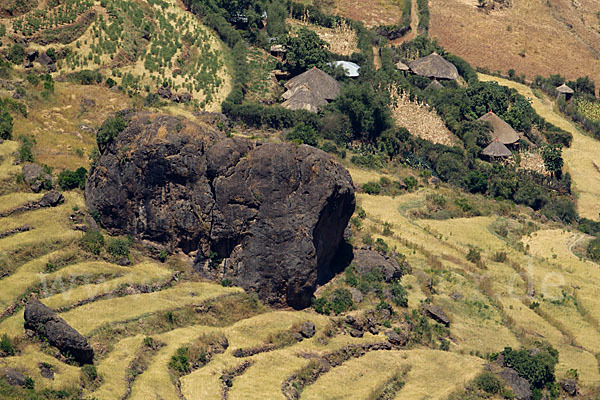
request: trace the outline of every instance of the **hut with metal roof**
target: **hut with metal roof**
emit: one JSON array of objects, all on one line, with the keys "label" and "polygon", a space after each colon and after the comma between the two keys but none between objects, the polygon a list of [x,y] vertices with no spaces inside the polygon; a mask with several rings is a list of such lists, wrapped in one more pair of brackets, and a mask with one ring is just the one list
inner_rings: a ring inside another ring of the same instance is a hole
[{"label": "hut with metal roof", "polygon": [[556,89],[559,94],[560,95],[558,96],[563,95],[565,96],[565,100],[570,100],[574,93],[574,90],[565,84],[561,84],[563,85],[557,87]]},{"label": "hut with metal roof", "polygon": [[491,159],[496,159],[508,157],[512,155],[511,151],[502,143],[497,139],[491,142],[487,147],[483,149],[482,154],[483,155]]},{"label": "hut with metal roof", "polygon": [[505,145],[513,145],[519,142],[520,137],[518,133],[507,123],[491,111],[477,119],[480,121],[488,122],[492,127],[492,133],[491,131],[492,141],[498,139],[499,142]]},{"label": "hut with metal roof", "polygon": [[360,75],[359,71],[361,67],[355,63],[347,61],[335,61],[328,64],[334,68],[341,67],[342,67],[345,73],[345,76],[350,77],[357,77]]},{"label": "hut with metal roof", "polygon": [[408,63],[408,65],[413,73],[422,76],[432,78],[450,80],[457,80],[459,76],[457,69],[454,65],[435,52],[427,56]]}]

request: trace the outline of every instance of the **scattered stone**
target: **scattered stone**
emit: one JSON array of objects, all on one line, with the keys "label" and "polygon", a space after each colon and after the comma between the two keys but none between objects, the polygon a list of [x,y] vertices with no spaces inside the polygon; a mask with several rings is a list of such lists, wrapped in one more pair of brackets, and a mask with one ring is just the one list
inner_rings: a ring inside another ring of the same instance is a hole
[{"label": "scattered stone", "polygon": [[364,249],[355,249],[352,264],[355,268],[358,274],[363,275],[372,272],[377,271],[381,272],[385,281],[388,282],[401,278],[405,269],[395,260],[387,255],[383,255],[375,251]]},{"label": "scattered stone", "polygon": [[560,383],[562,388],[569,396],[576,396],[578,393],[577,381],[573,379],[567,379]]},{"label": "scattered stone", "polygon": [[45,363],[41,363],[39,366],[41,376],[47,379],[49,379],[53,380],[54,378],[54,369],[52,366]]},{"label": "scattered stone", "polygon": [[57,347],[63,353],[72,356],[74,360],[82,364],[90,364],[93,362],[94,352],[91,346],[88,344],[87,339],[70,326],[53,311],[40,302],[37,298],[31,297],[25,308],[24,316],[25,322],[25,329],[30,329],[36,332],[39,336],[47,339],[50,345]]},{"label": "scattered stone", "polygon": [[525,379],[519,376],[515,370],[511,368],[506,368],[500,372],[500,376],[504,381],[506,385],[510,387],[515,396],[516,400],[530,400],[532,394],[529,382]]},{"label": "scattered stone", "polygon": [[426,315],[431,318],[437,322],[442,324],[446,326],[450,326],[450,321],[440,306],[434,305],[424,305],[424,310]]},{"label": "scattered stone", "polygon": [[57,66],[55,64],[51,64],[46,67],[46,72],[49,73],[53,73],[57,72]]},{"label": "scattered stone", "polygon": [[131,264],[131,260],[127,257],[123,257],[118,260],[118,264],[121,266],[130,266]]},{"label": "scattered stone", "polygon": [[48,66],[55,63],[54,62],[45,52],[42,52],[36,60],[40,65],[44,66]]},{"label": "scattered stone", "polygon": [[23,374],[12,368],[6,368],[1,370],[0,371],[0,375],[9,385],[13,386],[17,386],[24,387],[26,383],[27,379]]},{"label": "scattered stone", "polygon": [[357,338],[362,338],[364,336],[364,332],[362,330],[356,329],[352,329],[350,332],[350,336]]},{"label": "scattered stone", "polygon": [[187,103],[192,101],[192,99],[193,99],[191,94],[186,92],[187,93],[183,93],[178,97],[180,97],[180,101],[183,103]]},{"label": "scattered stone", "polygon": [[399,346],[404,346],[406,345],[408,341],[408,337],[404,334],[399,333],[393,330],[390,330],[385,332],[385,334],[388,340],[392,345]]},{"label": "scattered stone", "polygon": [[37,193],[44,187],[51,184],[51,176],[46,172],[43,169],[40,165],[32,163],[24,163],[21,170],[25,183],[30,186],[31,190]]},{"label": "scattered stone", "polygon": [[32,62],[35,61],[39,54],[38,51],[31,49],[32,50],[27,50],[25,55],[27,60]]},{"label": "scattered stone", "polygon": [[0,232],[0,239],[19,233],[26,232],[32,229],[30,225],[24,225],[19,227],[8,230],[9,231]]},{"label": "scattered stone", "polygon": [[51,190],[45,194],[39,202],[40,207],[44,208],[47,207],[55,207],[63,203],[65,199],[63,194],[55,190]]},{"label": "scattered stone", "polygon": [[303,338],[311,338],[315,335],[316,329],[315,324],[309,321],[306,321],[306,322],[302,324],[300,332]]},{"label": "scattered stone", "polygon": [[33,68],[34,66],[35,65],[31,62],[32,61],[26,60],[24,64],[24,68],[29,69]]},{"label": "scattered stone", "polygon": [[363,301],[364,297],[364,296],[361,291],[355,288],[350,288],[350,294],[351,292],[353,302],[357,304]]},{"label": "scattered stone", "polygon": [[172,95],[172,93],[170,89],[166,87],[160,87],[158,90],[157,94],[161,97],[167,99],[171,99]]},{"label": "scattered stone", "polygon": [[352,325],[356,322],[356,319],[351,315],[347,315],[344,320],[347,324]]}]

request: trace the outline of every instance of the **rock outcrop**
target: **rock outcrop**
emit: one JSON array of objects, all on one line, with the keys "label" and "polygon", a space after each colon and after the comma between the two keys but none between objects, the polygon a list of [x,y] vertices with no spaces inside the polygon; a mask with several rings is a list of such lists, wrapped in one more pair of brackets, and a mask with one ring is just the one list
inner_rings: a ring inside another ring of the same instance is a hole
[{"label": "rock outcrop", "polygon": [[88,343],[87,339],[66,323],[63,319],[59,317],[50,309],[43,304],[36,298],[32,297],[26,305],[24,314],[25,324],[25,328],[33,331],[41,337],[46,338],[51,345],[57,347],[63,354],[67,354],[74,358],[74,360],[82,364],[91,364],[93,361],[94,351]]},{"label": "rock outcrop", "polygon": [[236,285],[255,292],[267,303],[303,308],[309,305],[317,283],[331,278],[336,271],[332,263],[355,205],[354,189],[350,174],[328,154],[312,147],[289,144],[258,144],[244,138],[227,138],[213,129],[173,117],[138,113],[127,115],[128,127],[107,147],[90,177],[86,190],[86,202],[90,210],[96,210],[101,214],[101,224],[113,233],[126,234],[162,245],[172,251],[179,249],[190,255],[196,254],[195,268],[205,277],[219,281],[229,279]]}]

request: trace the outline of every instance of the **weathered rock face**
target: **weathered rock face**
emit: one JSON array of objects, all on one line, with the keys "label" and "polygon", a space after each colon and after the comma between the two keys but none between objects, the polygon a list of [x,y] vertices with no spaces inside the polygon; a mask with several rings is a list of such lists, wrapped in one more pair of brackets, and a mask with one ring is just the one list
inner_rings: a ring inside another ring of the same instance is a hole
[{"label": "weathered rock face", "polygon": [[70,354],[76,361],[82,364],[92,363],[94,354],[93,350],[87,341],[87,339],[66,323],[63,319],[59,317],[50,309],[43,304],[36,298],[31,298],[25,308],[24,316],[25,322],[25,329],[29,329],[37,333],[39,336],[47,338],[49,343],[53,346],[57,347],[61,352]]},{"label": "weathered rock face", "polygon": [[355,205],[354,189],[349,173],[325,153],[312,147],[287,144],[257,144],[242,138],[226,138],[217,132],[173,117],[135,114],[127,116],[130,125],[105,151],[90,178],[86,190],[86,201],[89,208],[100,212],[102,225],[115,233],[132,235],[138,238],[162,244],[171,250],[178,248],[189,254],[197,251],[195,267],[204,276],[216,280],[231,279],[234,284],[256,292],[262,300],[272,304],[286,304],[297,308],[308,307],[317,283],[333,276],[332,263]]}]

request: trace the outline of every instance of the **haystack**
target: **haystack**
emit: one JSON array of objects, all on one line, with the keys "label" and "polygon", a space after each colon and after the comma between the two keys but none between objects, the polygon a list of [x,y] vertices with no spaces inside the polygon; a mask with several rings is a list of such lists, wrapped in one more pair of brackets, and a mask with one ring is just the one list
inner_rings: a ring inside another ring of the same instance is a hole
[{"label": "haystack", "polygon": [[319,97],[326,100],[333,100],[340,94],[340,83],[332,77],[314,66],[313,68],[293,78],[286,83],[285,87],[290,90],[303,85]]},{"label": "haystack", "polygon": [[493,130],[491,134],[493,140],[498,139],[502,144],[507,145],[513,144],[519,141],[520,138],[517,132],[507,123],[491,111],[477,119],[480,121],[490,122]]},{"label": "haystack", "polygon": [[[319,111],[321,106],[325,105],[329,102],[305,85],[302,85],[293,89],[293,94],[281,104],[284,108],[292,110],[307,110],[315,113]],[[292,92],[292,91],[289,91],[285,93]]]},{"label": "haystack", "polygon": [[503,144],[497,139],[495,140],[484,149],[483,148],[482,154],[488,157],[493,158],[508,157],[512,155],[511,151]]},{"label": "haystack", "polygon": [[410,69],[416,74],[421,76],[439,79],[455,80],[459,78],[459,75],[456,67],[452,64],[436,53],[435,52],[427,56],[409,63]]}]

